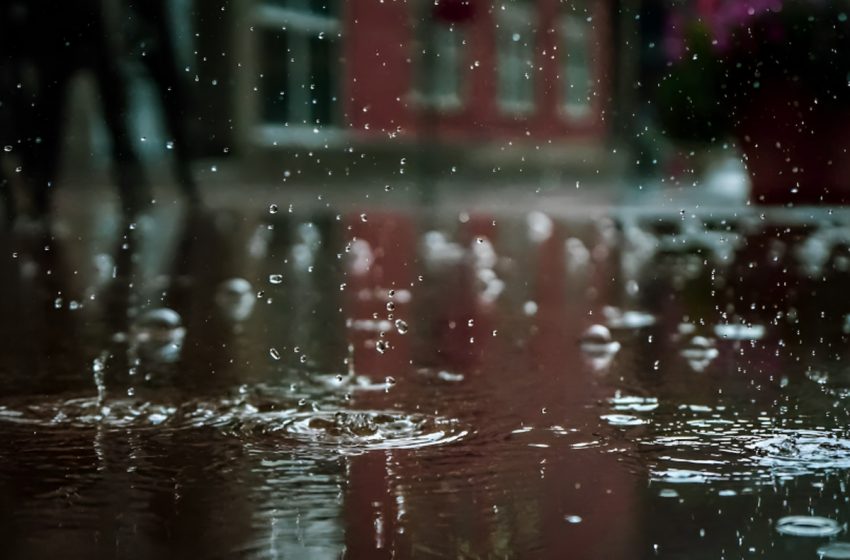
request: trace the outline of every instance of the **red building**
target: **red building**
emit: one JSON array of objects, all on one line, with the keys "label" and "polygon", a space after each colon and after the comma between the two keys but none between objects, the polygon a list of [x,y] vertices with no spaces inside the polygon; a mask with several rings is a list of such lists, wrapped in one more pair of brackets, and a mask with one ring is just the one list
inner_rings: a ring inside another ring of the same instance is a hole
[{"label": "red building", "polygon": [[[230,0],[219,2],[178,0],[172,4],[174,33],[193,102],[186,115],[193,131],[195,156],[218,160],[198,167],[201,182],[238,179],[306,184],[374,180],[415,180],[418,171],[429,170],[435,178],[535,183],[545,178],[558,185],[574,175],[611,171],[613,162],[605,146],[611,127],[611,109],[625,104],[613,100],[615,75],[621,89],[629,66],[615,60],[615,27],[627,17],[615,17],[617,0]],[[169,139],[159,123],[157,102],[143,76],[137,84],[133,120],[139,148],[149,161],[168,157]],[[85,174],[85,160],[102,169],[109,152],[104,128],[75,115],[71,161]],[[78,97],[76,115],[96,113],[88,96]],[[151,166],[158,175],[169,166]],[[236,174],[225,173],[231,164]]]},{"label": "red building", "polygon": [[[601,149],[607,134],[613,63],[612,4],[604,1],[516,0],[349,0],[240,0],[221,13],[220,7],[198,6],[197,24],[210,29],[199,36],[199,96],[215,113],[231,115],[233,119],[199,119],[209,143],[234,149],[236,154],[278,153],[285,149],[326,148],[332,161],[334,152],[372,148],[393,152],[393,145],[408,150],[412,142],[439,144],[466,153],[478,150],[478,163],[505,162],[505,147],[515,154],[528,147],[529,157],[565,164],[588,160],[588,153]],[[223,36],[232,40],[232,48],[224,48]]]}]

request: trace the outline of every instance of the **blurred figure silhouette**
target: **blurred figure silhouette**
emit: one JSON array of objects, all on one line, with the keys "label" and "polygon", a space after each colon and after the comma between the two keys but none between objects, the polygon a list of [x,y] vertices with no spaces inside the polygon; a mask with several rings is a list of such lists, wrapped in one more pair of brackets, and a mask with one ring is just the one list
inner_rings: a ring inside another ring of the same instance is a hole
[{"label": "blurred figure silhouette", "polygon": [[120,35],[109,32],[105,10],[99,0],[80,0],[72,3],[47,0],[9,0],[11,15],[9,25],[13,32],[11,61],[20,80],[20,106],[14,109],[21,114],[18,125],[21,167],[25,175],[32,213],[39,218],[48,215],[51,190],[55,186],[61,158],[61,146],[66,99],[72,79],[80,69],[91,70],[95,78],[105,119],[110,135],[115,172],[124,212],[134,213],[144,207],[151,199],[149,186],[145,179],[138,155],[130,136],[127,119],[128,83],[127,67],[122,56],[123,47]]},{"label": "blurred figure silhouette", "polygon": [[191,174],[185,150],[187,139],[181,116],[185,101],[185,89],[180,85],[175,59],[175,48],[167,23],[168,1],[160,0],[126,5],[119,0],[80,0],[73,2],[50,0],[0,0],[2,7],[1,69],[3,85],[13,85],[5,112],[13,115],[11,142],[2,144],[12,146],[21,169],[30,211],[36,218],[47,217],[51,192],[56,183],[61,156],[65,107],[72,79],[81,70],[92,71],[111,142],[111,153],[123,211],[130,215],[142,210],[151,203],[151,189],[129,130],[128,109],[134,50],[146,65],[159,91],[178,162],[178,180],[185,194],[193,201],[197,199],[197,190]]},{"label": "blurred figure silhouette", "polygon": [[196,182],[191,172],[189,146],[189,136],[185,121],[185,112],[188,107],[188,94],[178,66],[179,55],[172,25],[171,0],[129,0],[124,20],[131,52],[144,66],[154,83],[161,101],[165,123],[173,141],[170,145],[175,158],[177,181],[185,196],[192,202],[198,202],[199,198]]}]

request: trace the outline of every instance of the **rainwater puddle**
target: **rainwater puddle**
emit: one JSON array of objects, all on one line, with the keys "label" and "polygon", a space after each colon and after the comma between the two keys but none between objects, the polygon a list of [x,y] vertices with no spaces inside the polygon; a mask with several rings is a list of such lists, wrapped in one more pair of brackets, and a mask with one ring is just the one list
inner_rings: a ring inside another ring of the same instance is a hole
[{"label": "rainwater puddle", "polygon": [[28,400],[0,405],[0,422],[29,426],[61,428],[66,427],[117,430],[152,431],[167,433],[204,428],[216,428],[225,434],[249,441],[253,438],[280,438],[282,443],[289,442],[340,450],[358,450],[403,448],[410,449],[456,442],[469,434],[457,421],[419,413],[408,414],[395,410],[303,410],[310,407],[302,401],[297,402],[276,400],[267,388],[251,390],[242,386],[235,397],[228,397],[217,400],[188,399],[170,404],[134,399],[108,399],[102,403],[95,396],[47,401]]}]

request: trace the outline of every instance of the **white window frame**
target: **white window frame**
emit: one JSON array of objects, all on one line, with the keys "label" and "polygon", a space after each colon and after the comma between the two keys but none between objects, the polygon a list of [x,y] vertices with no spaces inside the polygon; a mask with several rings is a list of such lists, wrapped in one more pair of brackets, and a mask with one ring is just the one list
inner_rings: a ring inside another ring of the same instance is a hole
[{"label": "white window frame", "polygon": [[[296,76],[295,85],[286,93],[290,117],[289,123],[268,122],[264,120],[261,109],[262,103],[258,98],[254,104],[254,124],[251,137],[254,143],[265,146],[298,145],[321,146],[342,141],[343,133],[338,123],[322,124],[311,122],[308,108],[310,103],[309,84],[311,61],[310,39],[322,35],[324,39],[340,44],[342,24],[339,17],[316,14],[310,11],[307,1],[302,1],[303,6],[280,6],[257,0],[253,8],[251,20],[258,34],[254,46],[255,58],[258,62],[256,85],[262,91],[262,70],[267,62],[261,59],[263,55],[258,46],[260,33],[279,31],[287,32],[290,53],[281,53],[282,56],[289,56],[289,76]],[[341,102],[340,85],[338,81],[330,87],[336,92],[337,103]],[[293,52],[301,55],[293,57]]]}]

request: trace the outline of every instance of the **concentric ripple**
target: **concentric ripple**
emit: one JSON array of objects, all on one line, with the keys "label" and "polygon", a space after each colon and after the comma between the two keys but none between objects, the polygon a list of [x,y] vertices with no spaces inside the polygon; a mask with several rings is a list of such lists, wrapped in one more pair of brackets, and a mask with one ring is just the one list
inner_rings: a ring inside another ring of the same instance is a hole
[{"label": "concentric ripple", "polygon": [[267,391],[247,391],[240,388],[236,395],[212,399],[195,399],[179,402],[154,402],[138,399],[109,399],[102,403],[95,397],[47,399],[21,399],[0,404],[0,422],[32,426],[90,428],[113,430],[144,430],[173,431],[203,428],[214,428],[226,434],[243,439],[273,439],[338,450],[407,449],[438,445],[456,441],[469,434],[456,420],[395,410],[361,410],[333,408],[313,410],[315,406],[275,397]]},{"label": "concentric ripple", "polygon": [[397,411],[363,410],[339,410],[335,411],[306,411],[258,414],[247,419],[239,428],[240,433],[276,434],[302,443],[339,448],[364,449],[409,449],[449,443],[463,438],[468,432],[460,427],[457,421],[419,414],[410,414]]}]

